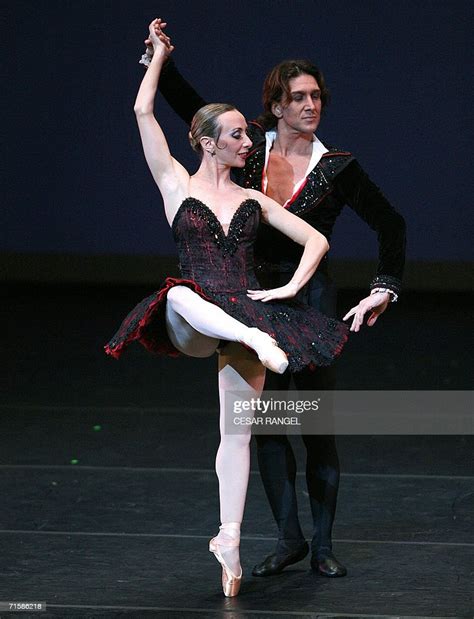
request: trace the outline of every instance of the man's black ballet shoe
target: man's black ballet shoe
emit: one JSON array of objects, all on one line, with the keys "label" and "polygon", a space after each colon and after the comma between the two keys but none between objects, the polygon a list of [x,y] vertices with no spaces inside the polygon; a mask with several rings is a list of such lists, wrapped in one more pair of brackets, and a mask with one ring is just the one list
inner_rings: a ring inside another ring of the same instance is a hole
[{"label": "man's black ballet shoe", "polygon": [[277,554],[273,554],[267,557],[262,563],[258,564],[253,568],[252,575],[255,576],[262,577],[274,575],[279,573],[288,566],[298,562],[305,558],[309,551],[308,543],[304,542],[298,549],[285,555]]},{"label": "man's black ballet shoe", "polygon": [[333,578],[346,576],[348,570],[334,557],[335,556],[331,554],[324,557],[317,558],[313,557],[311,560],[311,569],[315,572],[325,576]]}]

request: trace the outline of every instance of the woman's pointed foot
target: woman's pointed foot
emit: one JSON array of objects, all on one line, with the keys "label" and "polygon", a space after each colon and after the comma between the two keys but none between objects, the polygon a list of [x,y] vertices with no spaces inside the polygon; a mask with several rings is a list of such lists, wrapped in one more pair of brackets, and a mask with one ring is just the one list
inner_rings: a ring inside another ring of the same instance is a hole
[{"label": "woman's pointed foot", "polygon": [[265,367],[274,372],[282,375],[286,370],[288,366],[288,360],[287,356],[283,350],[279,348],[277,343],[271,336],[257,328],[250,328],[248,336],[243,343],[255,350],[261,362]]},{"label": "woman's pointed foot", "polygon": [[[210,540],[209,545],[209,550],[214,554],[216,558],[222,566],[222,586],[223,592],[226,597],[234,597],[238,595],[240,589],[242,577],[242,570],[239,562],[239,574],[237,575],[229,565],[223,555],[239,547],[240,543],[240,523],[225,523],[220,527],[220,531],[218,535]],[[237,525],[238,527],[232,525]]]}]

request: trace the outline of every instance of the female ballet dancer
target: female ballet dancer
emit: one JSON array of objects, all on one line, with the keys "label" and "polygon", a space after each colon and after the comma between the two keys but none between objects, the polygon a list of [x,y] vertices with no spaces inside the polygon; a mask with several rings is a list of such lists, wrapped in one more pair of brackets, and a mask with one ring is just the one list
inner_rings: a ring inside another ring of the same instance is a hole
[{"label": "female ballet dancer", "polygon": [[[149,24],[149,36],[154,49],[153,58],[140,86],[134,107],[147,163],[163,198],[165,212],[179,250],[182,279],[167,278],[162,288],[142,301],[132,310],[105,349],[107,353],[117,358],[132,341],[137,341],[154,353],[176,355],[181,353],[195,357],[207,357],[219,351],[220,443],[216,458],[216,470],[219,482],[220,515],[221,523],[218,535],[210,541],[209,548],[221,564],[223,593],[229,597],[238,595],[242,576],[239,551],[240,531],[249,476],[251,425],[245,433],[226,435],[224,421],[225,395],[228,391],[244,393],[249,400],[260,396],[263,388],[266,368],[279,373],[330,364],[339,353],[347,337],[347,326],[300,303],[291,300],[311,277],[328,248],[326,238],[299,218],[289,213],[274,201],[255,190],[244,189],[232,182],[230,172],[232,167],[243,167],[252,144],[246,133],[246,120],[233,106],[226,104],[210,104],[198,111],[193,120],[189,136],[191,144],[201,157],[200,168],[192,176],[171,156],[166,139],[153,113],[155,98],[161,67],[173,48],[166,37],[158,37],[155,31],[156,19]],[[287,285],[271,290],[260,290],[253,269],[253,244],[260,219],[279,230],[304,247],[300,264]]]}]

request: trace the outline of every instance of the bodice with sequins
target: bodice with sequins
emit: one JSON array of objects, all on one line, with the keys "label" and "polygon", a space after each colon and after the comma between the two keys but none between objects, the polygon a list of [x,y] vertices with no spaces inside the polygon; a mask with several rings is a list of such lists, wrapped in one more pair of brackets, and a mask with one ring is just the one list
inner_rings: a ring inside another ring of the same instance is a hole
[{"label": "bodice with sequins", "polygon": [[275,301],[264,303],[250,299],[247,295],[247,290],[261,288],[254,272],[254,244],[261,215],[261,207],[256,199],[245,199],[235,211],[226,235],[216,215],[208,206],[196,198],[188,197],[181,204],[172,223],[172,232],[178,249],[182,278],[166,278],[159,290],[143,300],[131,310],[114,336],[106,346],[106,352],[118,358],[130,343],[137,340],[151,352],[174,355],[179,354],[167,336],[166,315],[166,301],[169,290],[175,286],[187,286],[207,301],[216,305],[228,314],[248,327],[256,327],[272,336],[288,356],[290,372],[297,372],[307,367],[329,365],[340,352],[347,337],[347,326],[295,300]]},{"label": "bodice with sequins", "polygon": [[260,204],[254,199],[246,199],[239,206],[233,216],[226,235],[218,218],[210,208],[197,198],[189,197],[183,201],[176,214],[172,224],[172,231],[178,250],[182,277],[194,281],[206,290],[223,293],[242,292],[260,287],[254,272],[254,261],[253,246],[256,236],[261,214]]}]

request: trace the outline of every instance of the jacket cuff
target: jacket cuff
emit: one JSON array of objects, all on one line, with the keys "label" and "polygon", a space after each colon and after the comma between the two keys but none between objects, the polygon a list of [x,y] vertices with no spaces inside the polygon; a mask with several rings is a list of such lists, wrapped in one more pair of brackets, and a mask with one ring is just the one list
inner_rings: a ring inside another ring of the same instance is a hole
[{"label": "jacket cuff", "polygon": [[396,299],[400,293],[401,287],[401,280],[395,277],[387,275],[377,275],[372,281],[370,285],[370,290],[379,289],[381,288],[386,289],[394,295]]}]

